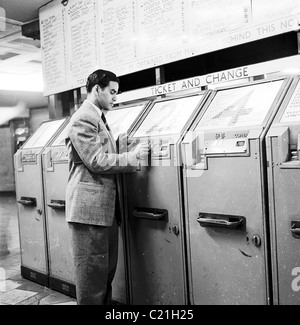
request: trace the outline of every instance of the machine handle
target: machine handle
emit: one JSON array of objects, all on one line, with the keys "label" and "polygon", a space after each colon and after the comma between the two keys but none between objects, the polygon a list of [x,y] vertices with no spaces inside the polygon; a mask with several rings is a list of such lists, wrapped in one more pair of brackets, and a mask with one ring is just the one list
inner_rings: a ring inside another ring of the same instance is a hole
[{"label": "machine handle", "polygon": [[49,207],[55,209],[61,210],[65,210],[65,205],[66,207],[65,201],[57,200],[51,200],[51,202],[47,204],[48,206]]},{"label": "machine handle", "polygon": [[34,206],[32,207],[36,206],[36,198],[25,197],[21,197],[21,199],[17,200],[18,203],[23,205],[24,206]]},{"label": "machine handle", "polygon": [[232,229],[236,229],[244,227],[246,224],[246,218],[241,216],[224,215],[216,214],[199,213],[199,218],[197,218],[197,220],[202,227],[219,227]]},{"label": "machine handle", "polygon": [[167,217],[168,211],[164,209],[160,209],[144,208],[136,208],[132,213],[134,217],[142,219],[159,220],[165,219]]},{"label": "machine handle", "polygon": [[300,222],[298,221],[292,221],[291,224],[291,231],[294,238],[300,239]]}]

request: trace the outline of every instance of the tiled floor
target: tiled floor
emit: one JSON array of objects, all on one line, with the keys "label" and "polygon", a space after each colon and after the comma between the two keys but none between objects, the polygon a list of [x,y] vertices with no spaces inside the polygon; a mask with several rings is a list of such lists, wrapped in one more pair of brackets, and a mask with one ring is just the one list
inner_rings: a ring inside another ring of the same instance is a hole
[{"label": "tiled floor", "polygon": [[21,277],[20,268],[21,263],[20,258],[19,233],[18,230],[17,205],[15,195],[15,193],[6,193],[0,192],[0,305],[76,305],[76,300],[70,297],[25,279]]}]

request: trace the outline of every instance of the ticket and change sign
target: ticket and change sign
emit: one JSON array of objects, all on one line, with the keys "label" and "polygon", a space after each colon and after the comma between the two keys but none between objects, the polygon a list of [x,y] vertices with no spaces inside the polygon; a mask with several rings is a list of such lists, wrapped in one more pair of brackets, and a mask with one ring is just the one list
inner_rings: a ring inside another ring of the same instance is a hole
[{"label": "ticket and change sign", "polygon": [[40,26],[43,61],[44,91],[45,96],[80,87],[85,85],[87,76],[99,67],[113,71],[120,76],[169,63],[205,53],[245,43],[298,29],[298,20],[300,16],[300,4],[298,0],[195,0],[191,1],[173,0],[112,0],[108,1],[86,0],[76,0],[70,1],[64,6],[60,1],[56,0],[49,3],[40,9]]}]

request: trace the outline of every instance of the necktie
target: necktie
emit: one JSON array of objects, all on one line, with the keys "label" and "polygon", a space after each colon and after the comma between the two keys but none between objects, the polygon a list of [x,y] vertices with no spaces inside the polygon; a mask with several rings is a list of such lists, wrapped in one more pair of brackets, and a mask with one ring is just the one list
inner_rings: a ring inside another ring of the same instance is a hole
[{"label": "necktie", "polygon": [[104,114],[102,112],[102,116],[101,117],[108,131],[110,131],[110,129],[107,122]]}]

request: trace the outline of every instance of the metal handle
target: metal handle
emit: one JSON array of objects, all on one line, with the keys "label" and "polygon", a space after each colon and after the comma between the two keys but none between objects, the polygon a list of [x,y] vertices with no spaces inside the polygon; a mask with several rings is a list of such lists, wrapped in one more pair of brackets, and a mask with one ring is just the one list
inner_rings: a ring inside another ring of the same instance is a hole
[{"label": "metal handle", "polygon": [[52,201],[46,205],[49,206],[51,208],[61,210],[65,210],[65,205],[66,207],[65,201],[57,200],[58,201],[54,200],[50,200]]},{"label": "metal handle", "polygon": [[219,227],[233,229],[238,229],[243,227],[246,225],[246,221],[245,217],[239,216],[225,215],[215,214],[199,213],[199,217],[197,220],[202,227]]},{"label": "metal handle", "polygon": [[159,220],[165,219],[167,217],[168,211],[164,209],[160,209],[144,208],[136,208],[132,213],[132,214],[134,217],[142,219]]},{"label": "metal handle", "polygon": [[300,221],[292,221],[291,224],[291,231],[294,238],[300,239]]},{"label": "metal handle", "polygon": [[23,205],[24,206],[36,206],[36,198],[25,197],[21,197],[21,199],[17,200],[18,203]]}]

